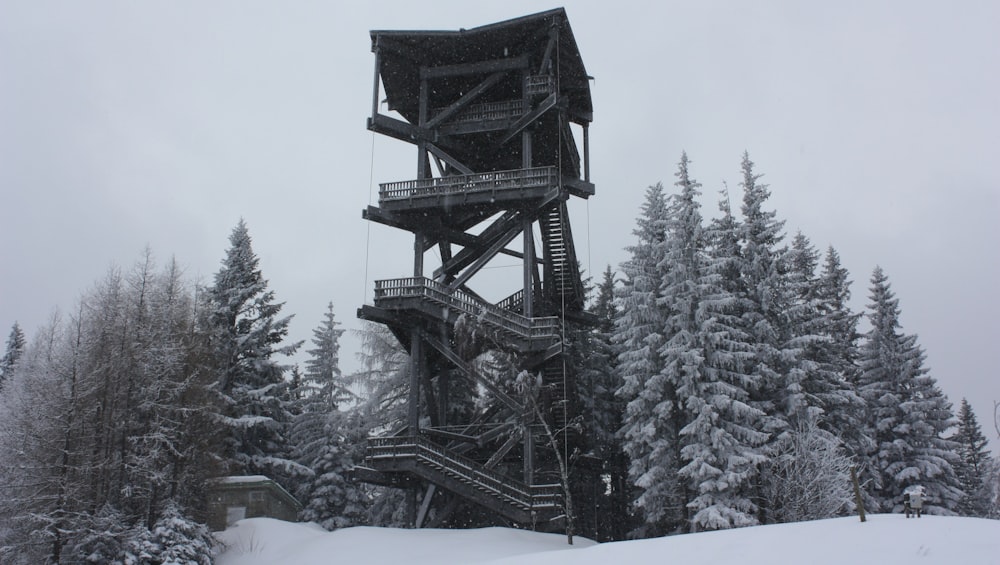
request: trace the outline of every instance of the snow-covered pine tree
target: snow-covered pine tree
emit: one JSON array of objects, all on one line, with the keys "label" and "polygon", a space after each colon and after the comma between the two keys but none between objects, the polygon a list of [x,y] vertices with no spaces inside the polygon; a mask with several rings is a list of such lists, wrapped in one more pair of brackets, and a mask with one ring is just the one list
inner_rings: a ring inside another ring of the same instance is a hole
[{"label": "snow-covered pine tree", "polygon": [[852,312],[849,305],[851,294],[848,270],[841,266],[839,255],[833,247],[829,245],[818,281],[818,301],[821,318],[819,322],[819,333],[829,339],[824,345],[820,359],[823,368],[834,373],[841,387],[841,401],[834,406],[828,406],[820,424],[843,441],[847,454],[858,462],[872,449],[873,441],[864,424],[865,403],[857,391],[858,371],[857,363],[859,334],[857,328],[861,314]]},{"label": "snow-covered pine tree", "polygon": [[856,392],[851,376],[856,355],[856,316],[846,309],[850,294],[845,270],[839,269],[839,265],[827,265],[821,276],[816,274],[819,255],[806,237],[800,232],[794,237],[790,253],[788,279],[794,302],[787,315],[791,325],[790,337],[800,352],[796,368],[798,392],[790,391],[800,409],[789,414],[790,423],[797,429],[801,428],[795,420],[804,418],[809,426],[815,421],[819,428],[834,436],[839,441],[859,435],[864,402]]},{"label": "snow-covered pine tree", "polygon": [[792,336],[793,329],[789,314],[795,301],[788,277],[790,255],[787,248],[782,246],[784,221],[776,220],[776,212],[763,209],[771,195],[767,185],[759,182],[761,175],[754,172],[754,164],[745,151],[741,163],[743,194],[742,212],[743,221],[740,225],[740,241],[742,248],[740,270],[747,300],[747,308],[743,313],[743,326],[749,333],[754,344],[754,355],[749,372],[757,377],[760,386],[752,395],[754,406],[765,413],[765,428],[774,441],[789,424],[789,416],[802,408],[801,383],[806,369],[800,366],[801,350],[801,336]]},{"label": "snow-covered pine tree", "polygon": [[220,270],[216,273],[213,286],[207,292],[207,315],[206,328],[209,333],[216,363],[217,387],[223,406],[217,420],[225,430],[223,458],[229,474],[262,474],[284,484],[294,466],[287,451],[286,428],[290,417],[289,408],[282,395],[283,376],[288,367],[278,362],[277,355],[291,355],[302,343],[281,344],[287,336],[291,316],[279,317],[283,303],[275,302],[275,295],[262,275],[246,224],[242,217],[229,237],[230,244]]},{"label": "snow-covered pine tree", "polygon": [[343,332],[336,320],[331,301],[320,325],[313,330],[312,348],[295,395],[297,407],[291,430],[291,441],[295,460],[310,472],[296,484],[296,494],[304,506],[300,517],[306,521],[313,521],[330,530],[367,523],[367,494],[363,486],[350,480],[346,473],[361,461],[356,458],[363,447],[356,444],[358,438],[350,438],[344,433],[350,422],[340,409],[354,398],[346,387],[339,365],[339,340]]},{"label": "snow-covered pine tree", "polygon": [[920,485],[925,488],[925,513],[953,515],[963,494],[953,466],[960,462],[957,442],[942,436],[956,424],[950,404],[924,366],[925,353],[917,344],[916,335],[907,335],[901,332],[899,303],[891,289],[888,279],[880,267],[876,267],[872,275],[868,316],[871,328],[865,335],[859,353],[860,375],[860,392],[868,406],[869,427],[873,430],[876,447],[869,464],[874,482],[872,495],[879,506],[875,511],[896,512],[902,508],[902,495],[909,486]]},{"label": "snow-covered pine tree", "polygon": [[963,516],[990,517],[991,505],[991,494],[988,482],[993,459],[988,448],[988,442],[982,431],[975,414],[967,400],[963,398],[960,405],[957,431],[950,439],[958,443],[961,460],[955,467],[964,495],[957,509],[958,513]]},{"label": "snow-covered pine tree", "polygon": [[[171,502],[165,506],[156,522],[140,542],[133,545],[132,553],[138,558],[133,563],[154,563],[186,565],[211,565],[214,560],[216,541],[206,525],[192,520],[178,504]],[[130,561],[125,561],[124,565],[129,565]]]},{"label": "snow-covered pine tree", "polygon": [[668,409],[659,405],[674,396],[674,392],[663,388],[670,383],[659,377],[663,368],[660,350],[664,342],[663,332],[667,314],[659,304],[664,276],[662,264],[667,225],[667,201],[662,184],[658,183],[647,189],[644,202],[633,233],[636,238],[635,244],[627,248],[630,257],[621,265],[623,277],[616,297],[617,315],[611,340],[619,352],[617,369],[621,385],[616,394],[625,404],[621,432],[623,448],[630,460],[629,479],[640,490],[634,504],[643,515],[643,524],[632,534],[638,537],[650,537],[671,532],[684,524],[684,501],[679,497],[677,472],[679,459],[664,465],[663,457],[667,454],[675,454],[678,429],[658,427],[670,421],[657,418],[656,414]]},{"label": "snow-covered pine tree", "polygon": [[597,295],[590,311],[598,320],[597,326],[580,325],[574,345],[579,349],[580,365],[577,369],[581,414],[585,415],[583,434],[596,456],[604,460],[617,450],[616,434],[621,425],[621,402],[614,396],[620,385],[614,369],[615,355],[610,341],[615,313],[614,294],[614,278],[609,266],[603,275],[602,283],[596,288]]},{"label": "snow-covered pine tree", "polygon": [[[594,427],[605,432],[598,441],[598,453],[603,462],[602,467],[606,497],[593,494],[590,498],[603,501],[603,506],[597,511],[596,536],[597,541],[623,541],[634,526],[630,506],[632,488],[628,481],[628,459],[622,449],[621,438],[618,432],[621,426],[625,403],[615,394],[621,385],[617,368],[617,349],[611,342],[615,320],[618,315],[615,299],[616,286],[615,275],[608,264],[602,275],[601,281],[596,288],[597,293],[590,311],[598,320],[594,342],[596,348],[589,360],[600,369],[596,373],[603,376],[599,389],[601,393],[600,412],[594,415]],[[580,496],[581,506],[588,501],[588,497]]]},{"label": "snow-covered pine tree", "polygon": [[4,384],[7,379],[12,376],[16,365],[19,359],[23,354],[26,345],[26,339],[24,334],[18,323],[15,321],[11,328],[11,332],[6,343],[5,355],[0,360],[0,393],[3,393]]},{"label": "snow-covered pine tree", "polygon": [[791,298],[786,315],[790,343],[799,354],[786,379],[786,414],[791,426],[798,427],[797,420],[812,421],[838,404],[841,398],[837,394],[840,388],[838,375],[828,366],[824,366],[825,351],[829,345],[829,339],[821,335],[820,289],[816,273],[818,254],[807,237],[798,231],[786,256],[786,282]]},{"label": "snow-covered pine tree", "polygon": [[848,270],[841,265],[839,253],[830,245],[826,253],[822,271],[819,278],[819,294],[820,308],[824,318],[822,325],[824,334],[832,340],[831,361],[837,364],[837,370],[845,380],[853,385],[857,383],[858,371],[857,363],[859,334],[858,323],[863,314],[852,312],[849,305],[852,294],[850,288],[852,283]]},{"label": "snow-covered pine tree", "polygon": [[[363,451],[368,435],[385,435],[400,429],[406,425],[409,370],[409,356],[386,325],[365,321],[357,332],[361,342],[361,348],[357,355],[361,365],[359,371],[347,376],[354,390],[360,390],[360,402],[348,411],[347,430],[355,445]],[[405,527],[408,523],[406,516],[406,490],[388,487],[373,487],[371,494],[371,525],[389,527]]]},{"label": "snow-covered pine tree", "polygon": [[[627,467],[617,436],[621,423],[622,402],[614,395],[620,385],[614,368],[615,356],[610,340],[614,311],[614,279],[610,267],[605,271],[603,281],[596,289],[598,294],[588,310],[595,318],[595,324],[568,320],[565,328],[567,371],[575,376],[570,414],[574,415],[569,423],[575,430],[566,449],[577,454],[570,483],[574,509],[573,529],[579,534],[602,541],[623,539],[628,523],[627,502],[622,499],[622,482],[627,476]],[[588,278],[583,281],[588,298],[595,289]],[[508,355],[510,366],[516,367],[516,359]],[[500,383],[510,380],[500,377]]]},{"label": "snow-covered pine tree", "polygon": [[682,466],[677,472],[684,483],[680,491],[692,530],[714,530],[756,524],[755,507],[749,496],[749,487],[759,464],[764,460],[758,448],[768,437],[759,430],[762,413],[749,406],[748,382],[739,370],[748,353],[740,339],[735,339],[740,332],[727,312],[733,306],[732,297],[721,286],[722,276],[716,271],[722,265],[709,252],[698,201],[700,184],[690,177],[687,154],[682,154],[676,175],[679,192],[672,197],[668,212],[668,229],[663,260],[665,275],[660,306],[668,313],[664,331],[666,341],[660,351],[664,367],[659,377],[667,380],[674,396],[659,405],[667,409],[657,415],[671,420],[663,426],[679,430],[677,443],[667,462],[679,457]]}]

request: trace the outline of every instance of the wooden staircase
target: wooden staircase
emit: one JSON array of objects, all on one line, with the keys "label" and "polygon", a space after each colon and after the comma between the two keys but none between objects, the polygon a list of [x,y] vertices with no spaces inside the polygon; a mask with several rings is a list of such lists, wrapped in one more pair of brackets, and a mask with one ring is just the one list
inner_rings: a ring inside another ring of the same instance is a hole
[{"label": "wooden staircase", "polygon": [[584,293],[570,227],[565,201],[558,201],[551,204],[539,218],[547,275],[547,299],[551,301],[553,308],[559,311],[568,310],[578,311],[583,309]]},{"label": "wooden staircase", "polygon": [[375,306],[386,311],[399,311],[411,314],[420,313],[436,321],[453,322],[462,315],[471,317],[516,345],[519,351],[528,352],[544,350],[560,342],[560,325],[557,317],[526,317],[504,306],[491,304],[472,294],[424,277],[408,277],[376,281]]},{"label": "wooden staircase", "polygon": [[561,512],[562,497],[560,485],[529,485],[492,470],[477,462],[419,436],[370,438],[366,453],[366,466],[385,474],[403,473],[409,475],[414,475],[478,503],[517,523],[536,523],[550,520]]}]

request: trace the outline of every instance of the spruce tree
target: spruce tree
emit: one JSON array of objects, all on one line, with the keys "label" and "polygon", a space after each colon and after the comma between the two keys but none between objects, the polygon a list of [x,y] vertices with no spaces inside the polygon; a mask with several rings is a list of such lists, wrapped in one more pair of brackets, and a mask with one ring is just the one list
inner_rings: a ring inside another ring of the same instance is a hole
[{"label": "spruce tree", "polygon": [[787,315],[791,324],[790,338],[800,352],[795,370],[799,370],[798,389],[792,395],[797,394],[799,410],[790,414],[790,423],[798,428],[797,419],[804,419],[806,423],[816,421],[821,429],[842,440],[857,433],[863,401],[856,393],[851,377],[856,346],[856,327],[857,316],[846,310],[850,293],[845,271],[835,270],[829,273],[831,280],[827,280],[827,270],[817,276],[816,270],[819,256],[805,235],[798,233],[793,240],[790,256],[788,278],[794,302]]},{"label": "spruce tree", "polygon": [[[636,243],[628,248],[629,257],[621,266],[623,277],[617,296],[617,310],[612,341],[618,351],[617,369],[621,385],[616,394],[625,404],[621,432],[623,449],[630,459],[629,480],[640,490],[634,503],[643,516],[643,525],[633,534],[640,537],[663,535],[684,523],[684,501],[679,497],[677,471],[680,463],[676,456],[677,430],[668,419],[657,418],[657,414],[673,409],[662,404],[669,403],[674,394],[662,376],[663,362],[660,354],[667,314],[659,303],[662,293],[664,244],[667,226],[667,201],[662,184],[658,183],[647,189],[644,203],[633,233],[636,237]],[[666,457],[673,457],[673,461],[665,462]]]},{"label": "spruce tree", "polygon": [[582,535],[601,541],[623,539],[628,519],[627,502],[622,499],[622,482],[627,475],[623,454],[616,434],[621,425],[621,414],[623,403],[614,395],[620,385],[614,367],[616,358],[610,337],[615,309],[613,294],[615,285],[612,273],[609,266],[599,287],[590,286],[590,278],[583,281],[588,295],[596,290],[597,294],[588,310],[594,317],[593,322],[587,323],[568,321],[566,327],[568,371],[574,375],[575,398],[569,411],[576,416],[570,423],[580,431],[573,435],[569,450],[578,450],[578,459],[571,483],[575,508],[574,529]]},{"label": "spruce tree", "polygon": [[674,196],[669,211],[668,234],[663,262],[668,265],[661,304],[668,314],[664,334],[668,337],[661,350],[664,366],[662,376],[675,396],[666,398],[658,417],[670,420],[663,426],[678,429],[677,455],[683,465],[677,472],[683,483],[681,490],[691,529],[711,530],[754,525],[756,506],[750,498],[750,485],[764,459],[759,448],[768,436],[759,429],[763,413],[749,405],[750,396],[745,386],[751,382],[740,370],[747,352],[738,336],[740,331],[727,311],[733,306],[732,297],[722,287],[716,264],[709,252],[698,201],[700,184],[690,178],[687,155],[682,154],[677,173],[679,193]]},{"label": "spruce tree", "polygon": [[743,221],[739,230],[742,249],[740,272],[747,300],[742,323],[754,344],[754,355],[749,371],[757,379],[759,386],[753,395],[753,405],[766,414],[766,431],[772,434],[772,440],[776,440],[781,431],[788,427],[791,415],[802,409],[801,384],[804,369],[799,366],[800,345],[792,340],[792,326],[789,316],[793,306],[793,297],[787,276],[789,255],[786,247],[782,246],[784,221],[777,220],[777,212],[764,210],[771,193],[767,185],[759,182],[761,175],[754,171],[754,165],[745,151],[741,164],[743,194],[742,209]]},{"label": "spruce tree", "polygon": [[313,331],[312,348],[306,361],[306,371],[301,377],[295,393],[297,410],[291,426],[291,441],[295,460],[307,470],[296,486],[296,495],[303,504],[301,518],[306,521],[313,521],[330,530],[367,522],[367,496],[362,486],[349,480],[346,473],[358,463],[359,439],[346,433],[351,423],[341,409],[354,398],[346,387],[339,365],[339,340],[343,332],[335,318],[333,306],[330,302],[321,324]]},{"label": "spruce tree", "polygon": [[924,366],[925,353],[917,344],[917,337],[901,332],[899,304],[882,269],[876,266],[872,276],[868,318],[872,328],[864,336],[859,356],[860,370],[860,391],[868,406],[868,426],[873,432],[875,448],[868,463],[874,486],[872,494],[881,512],[896,512],[902,508],[903,493],[908,487],[920,485],[925,488],[925,512],[933,514],[953,515],[963,494],[953,466],[960,462],[957,442],[943,436],[956,424],[950,404]]},{"label": "spruce tree", "polygon": [[618,310],[615,300],[616,282],[610,264],[603,273],[601,282],[597,287],[597,295],[590,312],[598,319],[593,342],[595,349],[589,357],[591,365],[596,366],[595,374],[603,376],[594,392],[600,392],[601,414],[595,416],[594,427],[604,430],[597,451],[603,462],[602,471],[607,480],[606,488],[607,496],[593,496],[603,504],[597,513],[597,532],[595,538],[599,541],[616,541],[625,539],[634,525],[629,511],[632,489],[628,481],[628,459],[623,451],[618,431],[621,426],[625,403],[615,394],[621,385],[617,368],[617,349],[611,342]]},{"label": "spruce tree", "polygon": [[288,404],[281,395],[284,374],[288,367],[279,363],[276,356],[292,354],[301,343],[282,344],[288,333],[291,316],[279,317],[283,304],[275,301],[275,295],[262,275],[246,224],[241,218],[229,237],[230,246],[207,294],[207,327],[213,348],[217,377],[216,386],[222,405],[218,421],[225,431],[223,458],[230,474],[266,475],[284,484],[295,468],[287,451],[287,427],[290,417]]},{"label": "spruce tree", "polygon": [[6,343],[6,348],[4,356],[0,360],[0,393],[3,393],[4,384],[13,374],[18,361],[23,354],[26,347],[26,341],[25,336],[18,323],[14,322],[10,334]]},{"label": "spruce tree", "polygon": [[958,507],[958,513],[965,516],[990,517],[991,495],[988,483],[990,470],[993,463],[993,459],[988,448],[988,442],[968,401],[963,397],[959,410],[957,432],[951,437],[957,444],[961,461],[955,466],[964,495]]}]

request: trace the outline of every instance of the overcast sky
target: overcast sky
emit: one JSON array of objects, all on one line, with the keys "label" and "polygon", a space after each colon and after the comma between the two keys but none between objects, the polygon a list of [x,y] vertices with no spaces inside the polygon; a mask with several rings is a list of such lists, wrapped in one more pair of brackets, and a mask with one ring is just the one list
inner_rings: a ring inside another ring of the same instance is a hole
[{"label": "overcast sky", "polygon": [[[374,279],[409,275],[412,239],[360,219],[375,184],[415,177],[414,148],[367,132],[373,69],[369,29],[465,29],[560,6],[536,2],[257,2],[253,1],[67,2],[0,0],[0,340],[17,320],[30,336],[56,308],[66,310],[113,265],[130,268],[148,244],[162,263],[175,255],[190,276],[210,283],[228,245],[228,235],[241,216],[246,219],[265,276],[293,319],[293,337],[308,340],[331,299],[344,328],[356,328],[355,310],[372,296]],[[799,229],[821,250],[833,244],[852,273],[855,309],[865,307],[872,268],[882,265],[901,303],[903,331],[918,334],[932,373],[955,404],[967,396],[991,438],[993,401],[1000,399],[996,352],[1000,330],[1000,228],[1000,39],[1000,6],[997,2],[619,2],[570,2],[565,6],[592,83],[591,171],[598,193],[588,204],[573,204],[574,233],[583,267],[593,273],[622,262],[646,187],[660,180],[670,186],[681,151],[688,151],[693,176],[703,184],[705,212],[711,216],[724,180],[738,200],[740,154],[746,149],[772,191],[771,207],[785,220],[788,239]],[[341,367],[354,368],[355,340],[346,338]]]}]

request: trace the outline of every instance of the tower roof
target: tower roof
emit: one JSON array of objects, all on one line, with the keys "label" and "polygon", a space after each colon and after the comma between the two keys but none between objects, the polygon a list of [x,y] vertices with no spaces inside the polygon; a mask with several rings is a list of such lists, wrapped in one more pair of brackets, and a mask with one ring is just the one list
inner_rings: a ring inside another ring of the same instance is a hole
[{"label": "tower roof", "polygon": [[[552,10],[473,28],[454,31],[438,31],[426,30],[404,31],[371,30],[372,50],[379,52],[382,83],[391,109],[397,111],[412,123],[417,123],[421,68],[454,66],[521,58],[529,68],[537,72],[545,56],[550,30],[555,29],[559,35],[553,59],[557,62],[561,93],[568,98],[568,113],[575,122],[588,123],[592,120],[592,106],[588,77],[564,8]],[[453,76],[434,81],[434,98],[453,100],[482,80],[473,76]]]}]

